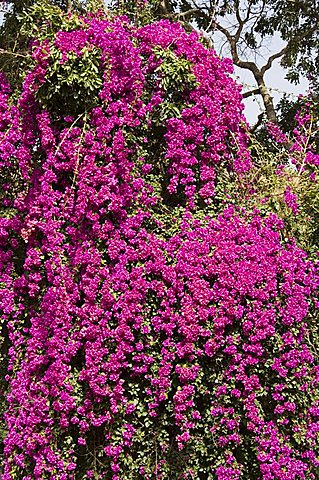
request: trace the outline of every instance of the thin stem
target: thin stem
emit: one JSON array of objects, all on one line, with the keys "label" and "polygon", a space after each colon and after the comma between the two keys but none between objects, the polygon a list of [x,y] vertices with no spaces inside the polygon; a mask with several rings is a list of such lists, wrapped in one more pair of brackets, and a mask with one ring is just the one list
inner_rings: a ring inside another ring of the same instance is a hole
[{"label": "thin stem", "polygon": [[31,56],[28,54],[24,54],[10,51],[0,48],[0,54],[15,56],[16,57],[28,58]]}]

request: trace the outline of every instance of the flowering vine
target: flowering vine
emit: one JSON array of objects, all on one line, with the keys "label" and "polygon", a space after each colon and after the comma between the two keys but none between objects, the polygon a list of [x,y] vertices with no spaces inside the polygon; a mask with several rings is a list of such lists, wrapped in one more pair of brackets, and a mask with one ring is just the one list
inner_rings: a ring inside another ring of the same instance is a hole
[{"label": "flowering vine", "polygon": [[318,280],[317,267],[293,241],[284,245],[280,236],[284,223],[273,214],[263,219],[260,212],[228,207],[216,218],[211,215],[221,165],[240,181],[251,167],[244,129],[240,91],[229,75],[232,68],[228,60],[220,60],[212,50],[206,50],[195,33],[187,34],[179,25],[164,21],[136,29],[125,17],[107,19],[92,15],[62,29],[53,37],[33,45],[34,66],[26,76],[18,104],[13,104],[6,79],[0,77],[0,154],[3,177],[3,212],[0,222],[0,306],[5,327],[3,334],[9,346],[5,420],[7,427],[3,480],[25,479],[132,479],[213,478],[224,480],[245,478],[276,479],[315,479],[318,472],[318,366],[310,334]]}]

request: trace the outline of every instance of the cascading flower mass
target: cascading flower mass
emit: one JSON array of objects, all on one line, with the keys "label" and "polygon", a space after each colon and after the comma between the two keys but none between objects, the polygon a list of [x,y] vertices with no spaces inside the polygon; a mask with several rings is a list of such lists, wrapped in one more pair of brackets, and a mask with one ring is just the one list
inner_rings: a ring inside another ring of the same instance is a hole
[{"label": "cascading flower mass", "polygon": [[5,390],[6,400],[3,480],[134,479],[272,479],[285,480],[318,478],[319,371],[311,340],[311,323],[318,284],[317,267],[294,242],[282,243],[282,222],[273,214],[264,219],[257,210],[251,213],[229,206],[216,216],[215,189],[223,169],[240,182],[252,165],[247,147],[239,88],[230,76],[232,65],[204,47],[195,33],[187,34],[179,24],[162,21],[137,29],[124,16],[111,19],[91,15],[72,25],[72,18],[53,36],[33,45],[34,65],[26,77],[17,103],[4,77],[0,77],[0,165],[2,173],[2,215],[0,219],[0,305],[3,321],[3,344],[8,362]]}]

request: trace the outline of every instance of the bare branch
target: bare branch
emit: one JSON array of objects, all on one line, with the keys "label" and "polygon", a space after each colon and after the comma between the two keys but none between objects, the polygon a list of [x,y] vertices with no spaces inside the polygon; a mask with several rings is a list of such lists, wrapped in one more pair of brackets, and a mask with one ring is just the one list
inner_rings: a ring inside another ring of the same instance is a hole
[{"label": "bare branch", "polygon": [[242,94],[243,99],[244,98],[248,98],[253,95],[257,95],[257,94],[261,95],[260,89],[258,88],[251,90]]},{"label": "bare branch", "polygon": [[31,56],[28,54],[18,53],[10,51],[0,48],[0,54],[9,55],[18,57],[27,58]]},{"label": "bare branch", "polygon": [[238,27],[236,32],[234,36],[234,41],[235,39],[236,43],[239,41],[241,34],[244,28],[245,22],[246,24],[245,20],[242,19],[239,12],[239,1],[236,1],[235,4],[235,13],[238,24]]},{"label": "bare branch", "polygon": [[227,29],[215,21],[214,24],[214,25],[218,30],[224,34],[228,41],[230,46],[234,39],[233,37]]},{"label": "bare branch", "polygon": [[239,11],[239,2],[240,1],[236,0],[235,5],[235,13],[239,26],[243,26],[244,22],[244,21],[241,17]]},{"label": "bare branch", "polygon": [[67,5],[67,13],[71,13],[72,11],[73,4],[72,0],[68,0]]},{"label": "bare branch", "polygon": [[251,0],[250,0],[248,5],[246,17],[245,16],[244,22],[247,23],[250,18],[251,10],[251,9],[253,5],[253,1]]},{"label": "bare branch", "polygon": [[261,69],[261,74],[264,75],[266,71],[270,69],[272,66],[274,60],[283,56],[287,51],[287,46],[286,46],[283,48],[278,52],[274,54],[269,57],[267,62]]},{"label": "bare branch", "polygon": [[187,10],[188,11],[178,13],[174,15],[176,19],[184,18],[188,16],[194,14],[192,13],[196,13],[200,12],[202,15],[202,11],[200,11],[196,8],[194,8]]},{"label": "bare branch", "polygon": [[239,57],[237,48],[237,44],[236,35],[235,36],[231,35],[229,31],[224,27],[218,23],[216,21],[215,23],[215,27],[225,35],[229,43],[231,49],[231,53],[234,64],[239,67],[242,68],[250,70],[254,75],[260,75],[260,71],[256,64],[256,63],[248,61],[241,60]]},{"label": "bare branch", "polygon": [[252,125],[249,131],[251,133],[255,132],[257,129],[263,122],[265,114],[265,112],[261,112],[258,116],[257,121],[253,126]]},{"label": "bare branch", "polygon": [[[194,8],[189,8],[187,11],[178,13],[171,13],[166,8],[165,15],[166,18],[173,18],[182,22],[186,28],[190,31],[194,31],[201,34],[205,40],[208,46],[211,48],[213,47],[213,42],[211,37],[207,33],[210,29],[212,25],[214,20],[204,11],[204,9],[197,5],[195,1],[193,0],[192,1],[193,6],[194,4]],[[206,20],[209,25],[207,29],[203,31],[198,32],[198,30],[185,18],[193,14],[198,14]],[[188,2],[186,6],[191,6]]]}]

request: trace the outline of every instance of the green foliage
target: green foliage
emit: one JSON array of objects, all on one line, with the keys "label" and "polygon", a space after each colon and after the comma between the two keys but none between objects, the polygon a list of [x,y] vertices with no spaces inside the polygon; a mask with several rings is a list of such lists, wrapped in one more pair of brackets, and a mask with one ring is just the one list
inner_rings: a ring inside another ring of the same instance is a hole
[{"label": "green foliage", "polygon": [[27,40],[36,39],[40,41],[49,38],[60,29],[63,24],[66,29],[68,23],[66,20],[68,17],[58,6],[49,1],[45,0],[43,1],[33,3],[28,9],[24,10],[21,13],[18,18],[20,22],[21,28],[20,32]]},{"label": "green foliage", "polygon": [[[251,136],[250,150],[254,158],[254,165],[251,171],[247,173],[246,179],[241,183],[225,181],[230,194],[229,201],[235,205],[242,205],[250,211],[256,208],[265,216],[272,212],[284,220],[283,240],[287,241],[292,238],[296,240],[299,246],[315,258],[319,247],[319,184],[318,180],[319,168],[314,166],[304,168],[303,161],[305,156],[301,155],[297,164],[291,164],[291,156],[285,147],[276,146],[276,142],[272,142],[272,150],[266,145],[258,141],[255,137]],[[285,201],[285,193],[289,187],[292,193],[297,196],[298,210],[296,215]]]},{"label": "green foliage", "polygon": [[154,51],[155,58],[159,60],[160,64],[156,70],[160,83],[160,85],[165,93],[165,101],[161,104],[158,119],[158,124],[161,125],[169,118],[174,117],[179,117],[182,109],[186,106],[185,101],[188,92],[197,86],[196,78],[191,69],[193,67],[187,59],[177,56],[172,49],[164,49],[157,47]]},{"label": "green foliage", "polygon": [[112,8],[120,15],[125,15],[137,25],[144,25],[148,24],[157,19],[161,2],[160,0],[147,1],[141,0],[121,0],[114,2],[116,6]]},{"label": "green foliage", "polygon": [[79,59],[75,53],[68,54],[68,58],[64,63],[61,53],[57,48],[51,47],[51,56],[54,60],[50,65],[47,76],[48,80],[44,85],[41,85],[38,91],[38,98],[41,104],[49,110],[54,106],[56,114],[60,111],[56,109],[56,105],[61,105],[61,112],[76,116],[91,109],[97,104],[98,96],[98,92],[102,84],[103,79],[99,59],[99,53],[97,49],[89,51],[84,47],[83,54]]},{"label": "green foliage", "polygon": [[[12,87],[20,88],[26,72],[31,67],[32,63],[30,48],[34,40],[41,41],[52,37],[55,33],[61,29],[68,31],[77,27],[81,22],[79,13],[89,12],[104,11],[105,7],[104,3],[99,0],[91,0],[86,2],[63,0],[43,0],[38,1],[26,0],[14,0],[11,4],[11,8],[5,13],[3,22],[0,27],[0,70],[5,73]],[[88,83],[85,77],[86,73],[91,74],[90,66],[86,65],[82,69],[83,78],[82,83]],[[61,74],[54,79],[56,80],[65,74],[63,67],[61,72],[56,71],[56,75]],[[69,83],[70,83],[72,75],[67,74]],[[53,80],[55,72],[52,71]]]}]

